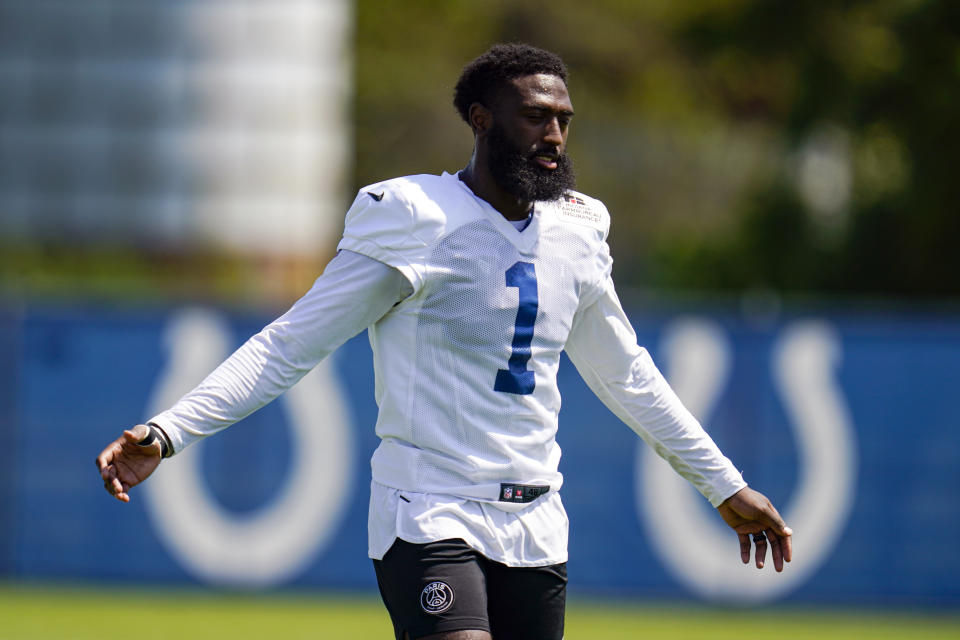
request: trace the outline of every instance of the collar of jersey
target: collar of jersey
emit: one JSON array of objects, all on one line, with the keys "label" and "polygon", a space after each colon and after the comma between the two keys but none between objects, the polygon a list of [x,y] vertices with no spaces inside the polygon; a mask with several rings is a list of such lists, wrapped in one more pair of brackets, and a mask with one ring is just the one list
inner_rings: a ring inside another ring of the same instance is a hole
[{"label": "collar of jersey", "polygon": [[542,203],[535,205],[530,222],[522,231],[518,231],[504,216],[485,200],[477,196],[459,177],[459,173],[451,174],[444,172],[443,176],[456,182],[482,212],[507,239],[522,252],[529,252],[536,243],[539,235],[539,225]]}]

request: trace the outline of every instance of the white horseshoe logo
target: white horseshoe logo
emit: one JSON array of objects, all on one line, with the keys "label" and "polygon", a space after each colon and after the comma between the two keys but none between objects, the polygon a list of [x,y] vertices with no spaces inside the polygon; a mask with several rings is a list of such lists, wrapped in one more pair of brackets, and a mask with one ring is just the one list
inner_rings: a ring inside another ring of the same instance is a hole
[{"label": "white horseshoe logo", "polygon": [[[756,603],[775,599],[798,587],[819,567],[833,548],[847,520],[853,500],[857,458],[852,421],[833,373],[840,357],[840,342],[826,322],[801,321],[787,327],[775,345],[772,367],[775,385],[788,413],[799,453],[798,486],[782,514],[794,531],[794,559],[780,575],[768,569],[760,571],[740,563],[735,536],[702,498],[646,445],[639,448],[637,482],[638,509],[656,553],[674,577],[705,599]],[[730,347],[719,327],[703,319],[679,319],[666,333],[664,352],[672,386],[690,410],[705,423],[729,375]]]},{"label": "white horseshoe logo", "polygon": [[[185,569],[199,578],[217,584],[258,587],[277,584],[295,575],[325,546],[340,520],[348,495],[348,481],[352,473],[353,446],[347,412],[328,358],[285,394],[293,440],[291,472],[277,498],[254,514],[238,518],[222,509],[206,488],[201,469],[200,442],[165,462],[145,486],[149,516],[162,542]],[[152,395],[148,409],[150,417],[171,406],[223,360],[230,352],[229,332],[220,317],[210,312],[195,309],[182,311],[173,317],[165,335],[170,355],[169,362]]]}]

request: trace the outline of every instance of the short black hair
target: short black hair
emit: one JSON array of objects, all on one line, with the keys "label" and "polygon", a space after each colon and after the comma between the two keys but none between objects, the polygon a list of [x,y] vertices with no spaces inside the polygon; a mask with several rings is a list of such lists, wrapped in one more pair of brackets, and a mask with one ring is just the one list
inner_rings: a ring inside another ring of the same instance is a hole
[{"label": "short black hair", "polygon": [[555,54],[530,45],[519,43],[497,44],[465,66],[454,90],[453,104],[465,122],[469,123],[469,108],[474,102],[488,106],[497,90],[510,79],[527,75],[542,74],[554,75],[567,82],[567,69],[561,58]]}]

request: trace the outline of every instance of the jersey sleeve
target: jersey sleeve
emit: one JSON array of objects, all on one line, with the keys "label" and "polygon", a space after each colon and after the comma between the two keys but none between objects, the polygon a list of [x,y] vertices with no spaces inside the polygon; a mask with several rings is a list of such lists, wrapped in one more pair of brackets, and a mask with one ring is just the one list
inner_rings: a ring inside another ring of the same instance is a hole
[{"label": "jersey sleeve", "polygon": [[607,277],[601,293],[593,302],[582,307],[577,313],[566,347],[567,354],[587,384],[608,408],[640,436],[683,477],[693,484],[715,507],[745,486],[742,476],[720,450],[693,415],[687,410],[654,363],[646,350],[637,344],[636,335],[625,314],[615,292],[611,278]]},{"label": "jersey sleeve", "polygon": [[345,251],[333,259],[311,289],[284,314],[251,338],[172,407],[149,420],[162,428],[169,437],[175,453],[202,438],[228,427],[270,402],[297,382],[322,360],[344,342],[381,318],[398,302],[411,293],[411,286],[397,270],[365,256]]},{"label": "jersey sleeve", "polygon": [[424,231],[418,223],[416,208],[405,195],[403,185],[394,180],[361,189],[346,215],[344,232],[338,248],[362,254],[395,268],[408,280],[416,291],[422,286],[427,242],[422,236]]}]

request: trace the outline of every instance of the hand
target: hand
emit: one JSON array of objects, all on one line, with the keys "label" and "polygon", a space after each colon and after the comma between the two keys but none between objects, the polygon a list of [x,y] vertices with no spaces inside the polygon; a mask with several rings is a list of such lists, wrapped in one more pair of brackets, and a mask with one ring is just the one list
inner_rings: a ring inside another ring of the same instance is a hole
[{"label": "hand", "polygon": [[764,495],[747,487],[745,487],[718,506],[717,510],[728,525],[737,532],[740,544],[741,561],[745,564],[750,563],[751,533],[756,544],[755,562],[758,569],[763,567],[769,542],[775,569],[778,573],[782,571],[784,561],[788,562],[792,561],[792,531],[785,523],[778,512]]},{"label": "hand", "polygon": [[122,436],[108,445],[96,459],[96,464],[101,474],[105,489],[120,501],[129,502],[130,498],[128,494],[129,489],[143,481],[160,465],[162,449],[159,440],[154,440],[149,446],[141,446],[137,444],[149,435],[149,427],[141,424],[123,432]]}]

